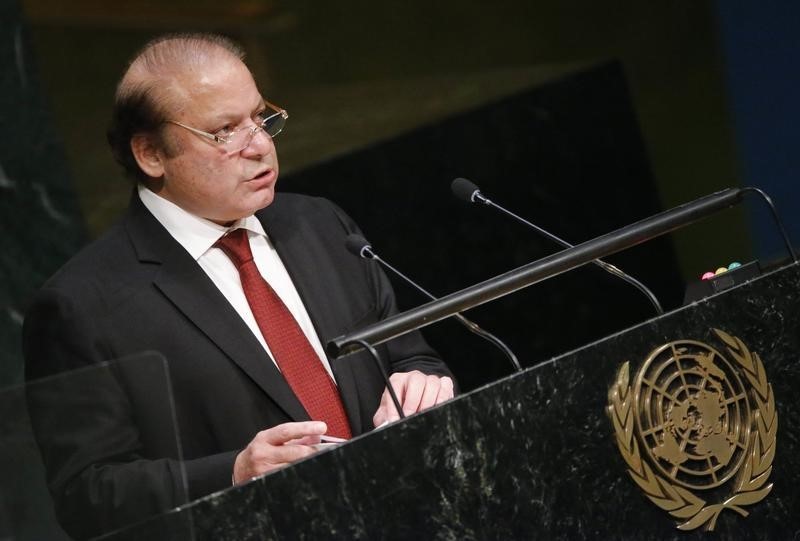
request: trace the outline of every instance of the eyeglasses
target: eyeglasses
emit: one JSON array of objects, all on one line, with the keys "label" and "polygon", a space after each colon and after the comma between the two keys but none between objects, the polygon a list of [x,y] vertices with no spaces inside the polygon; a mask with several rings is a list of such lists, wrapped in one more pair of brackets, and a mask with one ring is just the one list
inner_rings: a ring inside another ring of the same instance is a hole
[{"label": "eyeglasses", "polygon": [[240,152],[249,146],[256,134],[262,130],[271,137],[275,137],[282,131],[289,116],[287,111],[265,101],[266,106],[277,112],[265,117],[266,111],[259,113],[254,121],[256,125],[231,129],[225,128],[214,134],[197,129],[173,120],[165,121],[177,125],[214,142],[221,145],[227,153],[232,154]]}]

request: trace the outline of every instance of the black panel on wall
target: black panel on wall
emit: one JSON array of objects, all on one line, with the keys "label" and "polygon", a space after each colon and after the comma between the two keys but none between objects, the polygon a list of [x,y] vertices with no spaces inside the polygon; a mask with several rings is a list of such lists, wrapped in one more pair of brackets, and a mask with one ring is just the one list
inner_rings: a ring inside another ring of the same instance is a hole
[{"label": "black panel on wall", "polygon": [[[441,296],[557,251],[557,247],[491,210],[462,204],[450,196],[449,185],[454,177],[466,177],[480,185],[486,195],[575,244],[660,211],[660,206],[621,67],[609,62],[359,151],[281,178],[280,189],[329,197],[355,218],[379,254]],[[655,311],[642,294],[590,264],[470,311],[467,315],[505,340],[527,366],[649,318]],[[500,353],[449,320],[427,328],[426,337],[450,362],[464,389],[469,389],[507,374],[511,369]],[[650,285],[666,307],[678,306],[683,288],[671,242],[663,237],[607,259]],[[422,297],[394,279],[401,307],[408,308],[423,303]]]}]

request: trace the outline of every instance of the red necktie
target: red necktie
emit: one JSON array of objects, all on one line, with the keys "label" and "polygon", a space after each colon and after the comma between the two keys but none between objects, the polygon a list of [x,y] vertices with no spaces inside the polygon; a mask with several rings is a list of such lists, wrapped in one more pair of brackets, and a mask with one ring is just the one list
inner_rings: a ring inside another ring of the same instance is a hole
[{"label": "red necktie", "polygon": [[260,273],[254,262],[246,230],[237,229],[219,239],[215,245],[224,251],[238,269],[243,289],[258,326],[284,377],[312,420],[323,420],[328,426],[327,434],[345,438],[351,438],[349,424],[337,388],[300,327],[286,306]]}]

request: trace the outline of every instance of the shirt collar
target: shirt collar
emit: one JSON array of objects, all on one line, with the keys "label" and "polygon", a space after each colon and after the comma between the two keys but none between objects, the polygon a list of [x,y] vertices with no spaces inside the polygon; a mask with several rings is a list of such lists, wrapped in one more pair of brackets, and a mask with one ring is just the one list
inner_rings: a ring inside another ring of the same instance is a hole
[{"label": "shirt collar", "polygon": [[138,195],[145,206],[179,244],[196,260],[202,256],[225,234],[236,229],[245,229],[252,233],[266,237],[266,233],[260,221],[253,215],[242,218],[227,227],[218,224],[190,213],[168,200],[156,194],[141,184],[138,187]]}]

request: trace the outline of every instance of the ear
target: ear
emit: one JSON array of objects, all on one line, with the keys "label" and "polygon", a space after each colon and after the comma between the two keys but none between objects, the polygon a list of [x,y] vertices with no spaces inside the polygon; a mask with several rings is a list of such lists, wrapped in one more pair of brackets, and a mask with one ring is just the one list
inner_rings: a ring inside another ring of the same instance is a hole
[{"label": "ear", "polygon": [[155,178],[159,178],[164,175],[163,154],[154,142],[152,136],[144,134],[137,134],[132,137],[130,143],[132,153],[142,171],[150,177]]}]

